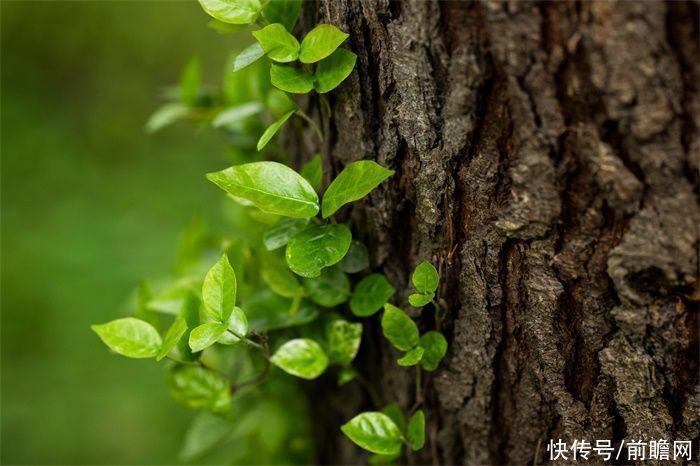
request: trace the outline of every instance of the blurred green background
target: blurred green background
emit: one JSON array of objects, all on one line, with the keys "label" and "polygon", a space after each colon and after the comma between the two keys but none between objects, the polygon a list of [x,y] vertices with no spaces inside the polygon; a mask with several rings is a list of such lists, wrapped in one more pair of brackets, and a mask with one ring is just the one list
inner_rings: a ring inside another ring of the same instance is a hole
[{"label": "blurred green background", "polygon": [[110,354],[88,326],[125,315],[125,301],[142,277],[162,275],[173,261],[179,232],[193,216],[216,217],[221,194],[202,175],[221,166],[222,141],[213,133],[184,124],[149,137],[142,128],[149,114],[160,104],[159,91],[165,85],[176,83],[182,67],[192,55],[199,55],[208,81],[218,83],[227,54],[237,47],[235,36],[223,36],[206,27],[208,19],[195,1],[1,1],[2,12],[2,323],[2,464],[175,464],[184,431],[195,413],[171,400],[164,387],[162,367],[149,360],[132,361]]}]

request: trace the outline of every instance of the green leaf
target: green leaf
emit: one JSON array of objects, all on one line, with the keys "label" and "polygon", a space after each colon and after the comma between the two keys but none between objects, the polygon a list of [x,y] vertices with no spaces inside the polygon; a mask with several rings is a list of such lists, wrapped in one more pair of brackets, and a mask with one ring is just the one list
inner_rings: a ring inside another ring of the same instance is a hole
[{"label": "green leaf", "polygon": [[285,263],[271,260],[266,260],[262,263],[261,276],[263,280],[273,291],[281,296],[289,298],[294,298],[303,294],[303,290],[294,274],[290,272]]},{"label": "green leaf", "polygon": [[280,90],[296,94],[304,94],[310,92],[313,88],[314,82],[314,78],[303,70],[286,65],[279,65],[272,63],[270,70],[270,75],[271,83]]},{"label": "green leaf", "polygon": [[428,304],[432,301],[434,297],[434,293],[427,294],[411,294],[408,298],[409,304],[414,307],[420,308]]},{"label": "green leaf", "polygon": [[386,169],[375,162],[367,160],[362,160],[347,165],[343,170],[331,183],[327,189],[323,197],[322,208],[324,219],[335,213],[342,206],[347,203],[357,200],[365,196],[383,181],[392,175],[394,171]]},{"label": "green leaf", "polygon": [[194,292],[190,291],[183,298],[179,314],[185,321],[187,325],[187,329],[177,343],[178,352],[180,353],[180,357],[187,361],[193,361],[197,359],[201,356],[201,353],[193,353],[189,345],[189,337],[191,333],[191,329],[195,328],[200,322],[200,306],[201,302],[199,298]]},{"label": "green leaf", "polygon": [[270,0],[265,7],[262,14],[269,23],[281,23],[288,31],[292,31],[299,15],[301,7],[301,0]]},{"label": "green leaf", "polygon": [[419,332],[415,323],[405,312],[387,302],[384,306],[384,312],[381,323],[384,336],[391,342],[393,346],[402,351],[407,351],[413,348],[419,342]]},{"label": "green leaf", "polygon": [[423,261],[417,266],[412,275],[412,281],[416,289],[423,294],[427,294],[434,293],[437,289],[439,281],[439,276],[437,271],[433,265],[426,261]]},{"label": "green leaf", "polygon": [[354,368],[350,367],[342,367],[338,375],[338,386],[342,386],[356,378],[357,374]]},{"label": "green leaf", "polygon": [[192,57],[184,69],[180,81],[180,95],[181,101],[187,105],[192,106],[196,104],[198,100],[201,84],[201,68],[200,63],[197,57]]},{"label": "green leaf", "polygon": [[207,23],[207,27],[221,34],[235,34],[240,33],[244,31],[248,28],[248,25],[244,25],[225,23],[216,19],[212,19]]},{"label": "green leaf", "polygon": [[254,22],[260,14],[262,7],[260,0],[199,0],[200,5],[209,15],[222,22],[232,24],[248,24]]},{"label": "green leaf", "polygon": [[206,312],[215,320],[220,323],[226,322],[231,314],[236,301],[237,283],[235,274],[225,253],[207,273],[204,280],[202,288],[202,296],[205,306]]},{"label": "green leaf", "polygon": [[316,191],[320,191],[323,175],[323,171],[322,160],[320,154],[317,154],[307,163],[301,169],[300,173],[310,184]]},{"label": "green leaf", "polygon": [[189,337],[189,346],[193,352],[198,352],[203,350],[216,343],[219,338],[226,333],[228,325],[226,323],[209,322],[200,325],[192,330]]},{"label": "green leaf", "polygon": [[104,324],[91,326],[92,330],[95,331],[102,341],[114,352],[127,357],[134,358],[149,358],[157,356],[162,344],[162,339],[158,332],[153,326],[146,322],[135,318],[130,317],[114,320]]},{"label": "green leaf", "polygon": [[328,353],[331,362],[344,366],[349,365],[353,360],[358,352],[361,341],[363,327],[361,323],[351,323],[344,320],[340,319],[327,323],[326,334]]},{"label": "green leaf", "polygon": [[364,449],[376,454],[387,455],[395,455],[400,452],[402,444],[402,436],[398,427],[391,418],[380,412],[365,412],[356,416],[341,427],[342,432],[347,436],[355,443]]},{"label": "green leaf", "polygon": [[321,375],[327,367],[329,362],[328,358],[321,347],[315,341],[308,339],[300,338],[288,341],[281,346],[270,359],[270,362],[277,366],[289,374],[306,379],[314,379]]},{"label": "green leaf", "polygon": [[290,308],[294,302],[290,299],[274,294],[270,289],[266,289],[252,296],[243,303],[246,310],[246,314],[249,320],[251,330],[259,332],[273,330],[302,325],[313,321],[319,314],[317,307],[309,301],[302,300],[296,313],[290,313]]},{"label": "green leaf", "polygon": [[325,225],[313,225],[294,236],[287,245],[285,254],[287,262],[291,270],[297,274],[307,278],[319,277],[322,269],[338,263],[348,251],[352,237],[350,231],[344,224],[327,224]]},{"label": "green leaf", "polygon": [[[257,150],[260,152],[275,135],[284,124],[295,112],[294,110],[291,110],[269,126],[263,133],[260,138],[257,144]],[[257,163],[263,163],[262,161]]]},{"label": "green leaf", "polygon": [[369,267],[369,253],[366,246],[361,242],[357,240],[353,240],[347,253],[338,265],[345,273],[357,273]]},{"label": "green leaf", "polygon": [[358,316],[365,317],[375,314],[391,297],[395,293],[395,289],[384,275],[380,274],[370,274],[363,278],[357,285],[350,300],[350,307],[353,313]]},{"label": "green leaf", "polygon": [[434,371],[438,366],[440,362],[447,352],[447,342],[444,336],[440,332],[434,331],[430,331],[421,336],[419,344],[426,350],[421,361],[421,366],[427,371]]},{"label": "green leaf", "polygon": [[325,307],[334,307],[346,301],[350,295],[350,282],[346,275],[337,267],[333,266],[323,270],[319,276],[315,278],[307,278],[303,279],[303,285],[309,298],[318,304]]},{"label": "green leaf", "polygon": [[260,43],[256,42],[242,50],[234,59],[233,62],[233,67],[232,71],[235,72],[240,70],[244,68],[253,63],[263,56],[265,53]]},{"label": "green leaf", "polygon": [[157,362],[166,357],[171,350],[176,346],[188,328],[187,323],[183,317],[178,317],[173,323],[168,330],[163,341],[162,345],[156,358]]},{"label": "green leaf", "polygon": [[281,116],[292,110],[296,110],[298,105],[284,92],[277,89],[271,89],[266,98],[266,106],[275,116]]},{"label": "green leaf", "polygon": [[315,216],[318,212],[319,208],[318,196],[306,180],[293,170],[285,165],[275,162],[264,161],[233,166],[222,171],[208,174],[207,178],[224,190],[232,195],[246,199],[265,212],[296,218],[307,218]]},{"label": "green leaf", "polygon": [[302,63],[314,63],[327,57],[331,54],[350,36],[333,25],[325,24],[319,24],[305,36],[301,44],[301,48],[299,58]]},{"label": "green leaf", "polygon": [[179,103],[168,103],[156,110],[150,117],[145,126],[146,133],[154,133],[180,119],[187,117],[190,112],[189,108]]},{"label": "green leaf", "polygon": [[244,337],[248,334],[249,325],[246,314],[244,313],[242,309],[236,306],[229,318],[227,328],[236,334],[235,336],[230,332],[225,332],[218,338],[217,343],[228,345],[232,345],[240,342],[240,338],[237,335]]},{"label": "green leaf", "polygon": [[235,424],[221,417],[205,412],[201,412],[194,420],[186,432],[179,455],[179,459],[185,462],[189,462],[209,451],[221,443],[235,431]]},{"label": "green leaf", "polygon": [[404,354],[404,356],[397,360],[397,364],[404,367],[409,366],[413,366],[419,363],[424,353],[424,348],[417,346]]},{"label": "green leaf", "polygon": [[381,412],[389,416],[399,429],[402,433],[406,426],[406,420],[402,410],[396,403],[391,403],[382,408]]},{"label": "green leaf", "polygon": [[284,63],[293,61],[297,59],[299,51],[299,43],[296,38],[289,33],[282,24],[275,23],[267,26],[259,30],[251,32],[252,34],[260,44],[264,51],[271,60]]},{"label": "green leaf", "polygon": [[216,128],[239,124],[247,118],[260,113],[263,109],[263,106],[258,102],[249,102],[244,104],[233,106],[225,109],[218,113],[212,122],[212,126]]},{"label": "green leaf", "polygon": [[399,458],[400,452],[393,455],[383,455],[375,454],[371,455],[369,459],[368,458],[368,463],[373,466],[378,465],[383,465],[394,464],[394,461]]},{"label": "green leaf", "polygon": [[268,251],[272,251],[280,248],[286,245],[292,237],[304,229],[305,229],[308,224],[308,219],[298,219],[284,217],[280,219],[263,234],[263,243]]},{"label": "green leaf", "polygon": [[406,435],[408,443],[411,449],[415,451],[420,450],[425,445],[425,416],[423,410],[417,410],[409,420],[406,431]]},{"label": "green leaf", "polygon": [[334,89],[342,83],[351,73],[354,68],[356,62],[357,56],[353,53],[347,50],[339,48],[328,57],[318,63],[315,73],[315,90],[320,93],[326,93]]},{"label": "green leaf", "polygon": [[177,365],[168,371],[167,380],[167,386],[172,397],[178,401],[194,409],[206,408],[213,412],[220,413],[229,411],[231,400],[228,381],[220,375],[212,370],[196,365]]}]

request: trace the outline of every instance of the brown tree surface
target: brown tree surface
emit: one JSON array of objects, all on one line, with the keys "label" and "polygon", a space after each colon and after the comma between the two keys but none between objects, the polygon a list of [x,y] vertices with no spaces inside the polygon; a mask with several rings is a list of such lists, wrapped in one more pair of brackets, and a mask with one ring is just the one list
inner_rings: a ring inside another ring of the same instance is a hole
[{"label": "brown tree surface", "polygon": [[[424,452],[405,458],[408,463],[457,464],[539,464],[547,461],[547,439],[640,439],[697,440],[700,427],[698,384],[698,174],[700,155],[698,3],[622,2],[463,2],[322,0],[312,14],[351,33],[348,45],[359,55],[356,70],[322,113],[330,137],[325,144],[335,174],[348,162],[369,157],[398,173],[349,213],[373,254],[374,264],[401,288],[401,303],[409,293],[410,271],[424,258],[438,265],[442,279],[439,293],[449,306],[446,318],[439,324],[430,308],[414,315],[425,330],[440,325],[451,345],[441,368],[424,379],[424,404],[428,417],[428,445]],[[370,324],[359,362],[384,399],[408,408],[415,403],[414,371],[395,365],[397,355],[381,337],[378,316]],[[339,421],[373,405],[358,385],[341,389],[317,414]],[[331,429],[318,433],[324,462],[353,463],[365,460],[359,450]]]}]

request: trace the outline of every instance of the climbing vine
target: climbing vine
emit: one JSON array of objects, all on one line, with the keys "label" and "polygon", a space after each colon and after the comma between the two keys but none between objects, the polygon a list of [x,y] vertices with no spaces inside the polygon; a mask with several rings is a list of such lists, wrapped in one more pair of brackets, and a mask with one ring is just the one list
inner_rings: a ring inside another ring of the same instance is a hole
[{"label": "climbing vine", "polygon": [[[139,290],[135,315],[91,327],[112,351],[125,357],[167,360],[167,384],[172,397],[190,407],[205,410],[235,424],[236,398],[244,396],[246,387],[256,387],[284,373],[303,379],[315,379],[335,366],[339,385],[356,380],[361,383],[378,410],[360,413],[339,428],[356,444],[373,453],[372,463],[390,463],[401,455],[404,446],[416,451],[424,447],[425,433],[421,371],[435,371],[447,350],[446,338],[436,329],[420,334],[417,324],[400,308],[390,302],[397,288],[381,273],[371,273],[368,248],[352,236],[352,225],[335,217],[347,205],[365,197],[395,173],[371,160],[361,160],[348,164],[325,186],[329,167],[324,167],[322,127],[294,101],[294,95],[316,93],[315,102],[328,108],[324,95],[337,87],[353,72],[357,56],[342,46],[349,35],[330,24],[318,24],[299,41],[293,33],[301,7],[300,0],[199,0],[204,10],[214,18],[209,26],[223,33],[252,30],[253,43],[231,58],[225,80],[218,93],[202,85],[200,63],[193,59],[184,70],[176,98],[157,110],[146,125],[151,132],[184,118],[222,129],[232,143],[232,158],[239,163],[205,176],[226,193],[235,211],[237,234],[227,237],[210,237],[196,226],[184,235],[177,277],[154,290],[146,283]],[[396,364],[416,369],[415,405],[406,414],[394,403],[382,407],[377,392],[352,364],[362,343],[363,320],[382,310],[382,335],[402,354]],[[318,153],[298,172],[286,165],[283,148],[272,143],[280,130],[293,116],[316,133]],[[411,306],[438,313],[442,311],[438,293],[439,273],[429,262],[421,262],[410,277],[416,291],[407,298]],[[219,421],[209,418],[194,423],[199,426],[190,437],[203,436]],[[197,455],[198,447],[190,445],[185,457]]]}]

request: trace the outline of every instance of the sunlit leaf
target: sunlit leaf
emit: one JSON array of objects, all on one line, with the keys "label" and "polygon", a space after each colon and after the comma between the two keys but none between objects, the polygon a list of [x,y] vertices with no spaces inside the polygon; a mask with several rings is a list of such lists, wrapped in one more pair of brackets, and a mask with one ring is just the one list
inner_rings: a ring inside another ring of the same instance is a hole
[{"label": "sunlit leaf", "polygon": [[336,264],[343,258],[349,248],[352,237],[350,231],[345,225],[339,224],[312,225],[294,236],[287,245],[285,254],[287,263],[292,271],[304,277],[311,278],[318,277],[323,268]]},{"label": "sunlit leaf", "polygon": [[354,68],[357,57],[355,54],[345,49],[339,48],[326,58],[319,62],[315,71],[315,82],[314,87],[318,93],[326,93],[334,89],[344,81],[351,73]]},{"label": "sunlit leaf", "polygon": [[168,330],[163,341],[162,345],[156,358],[157,362],[166,357],[171,350],[175,347],[188,329],[187,324],[184,318],[178,316]]},{"label": "sunlit leaf", "polygon": [[241,341],[239,337],[244,337],[248,334],[249,326],[246,314],[244,313],[242,309],[236,306],[229,318],[227,327],[229,331],[224,332],[218,339],[217,343],[228,345],[232,345]]},{"label": "sunlit leaf", "polygon": [[342,432],[359,446],[371,452],[384,455],[394,455],[400,453],[402,442],[402,435],[397,425],[385,414],[378,412],[365,412],[356,416],[341,427]]},{"label": "sunlit leaf", "polygon": [[384,312],[381,323],[384,336],[391,342],[393,346],[402,351],[407,351],[413,348],[419,342],[419,332],[415,323],[405,312],[387,302],[384,306]]},{"label": "sunlit leaf", "polygon": [[237,282],[235,274],[225,253],[207,273],[204,280],[202,288],[202,296],[205,306],[206,312],[215,320],[220,323],[226,322],[231,314],[235,304],[237,288]]},{"label": "sunlit leaf", "polygon": [[263,149],[267,144],[275,135],[284,124],[295,112],[294,110],[288,112],[276,121],[266,128],[266,129],[261,136],[257,144],[257,150],[259,151]]},{"label": "sunlit leaf", "polygon": [[104,324],[91,326],[92,330],[95,331],[102,341],[114,352],[127,357],[134,358],[149,358],[154,357],[158,354],[162,344],[162,339],[158,332],[153,326],[146,322],[132,317],[114,320]]},{"label": "sunlit leaf", "polygon": [[270,362],[279,367],[286,372],[295,376],[306,379],[314,379],[323,373],[327,367],[329,363],[328,357],[320,346],[314,341],[309,339],[299,338],[287,342],[280,347],[270,359]]},{"label": "sunlit leaf", "polygon": [[262,7],[260,0],[199,0],[200,6],[210,15],[216,19],[223,22],[233,24],[246,24],[254,22],[260,14]]},{"label": "sunlit leaf", "polygon": [[432,301],[434,297],[434,292],[429,294],[413,294],[409,295],[408,300],[410,305],[414,307],[422,307],[428,304]]},{"label": "sunlit leaf", "polygon": [[264,51],[271,60],[284,63],[296,60],[299,52],[299,43],[295,37],[288,32],[281,23],[270,24],[259,30],[251,32],[261,46]]},{"label": "sunlit leaf", "polygon": [[343,365],[347,365],[351,363],[358,352],[361,341],[363,327],[361,323],[351,323],[340,318],[327,324],[326,337],[327,341],[328,355],[332,363]]},{"label": "sunlit leaf", "polygon": [[402,433],[404,431],[406,424],[406,420],[402,410],[396,403],[391,403],[382,408],[381,412],[389,416],[399,429]]},{"label": "sunlit leaf", "polygon": [[228,325],[225,323],[210,322],[199,325],[192,330],[189,337],[189,346],[193,352],[198,352],[203,350],[214,344],[227,330]]},{"label": "sunlit leaf", "polygon": [[434,293],[438,286],[439,280],[439,276],[437,271],[433,265],[426,261],[423,261],[417,266],[412,275],[412,282],[418,291],[424,294]]},{"label": "sunlit leaf", "polygon": [[418,346],[405,353],[404,356],[397,360],[397,364],[404,367],[409,366],[413,366],[419,363],[424,353],[424,348]]},{"label": "sunlit leaf", "polygon": [[240,70],[255,62],[265,54],[264,50],[258,42],[255,42],[243,50],[234,58],[232,71],[235,72]]},{"label": "sunlit leaf", "polygon": [[356,286],[350,301],[350,307],[354,315],[365,317],[372,315],[382,308],[395,292],[395,289],[384,275],[376,273],[368,275],[361,280]]},{"label": "sunlit leaf", "polygon": [[303,94],[307,93],[313,89],[314,81],[314,77],[303,70],[287,65],[279,65],[272,63],[270,70],[270,76],[271,82],[274,86],[283,91],[295,94]]},{"label": "sunlit leaf", "polygon": [[322,208],[324,219],[335,213],[342,206],[347,203],[357,200],[365,196],[383,181],[392,175],[394,171],[386,169],[375,162],[367,160],[363,160],[348,164],[335,179],[329,185],[323,197]]},{"label": "sunlit leaf", "polygon": [[299,56],[300,61],[304,63],[314,63],[330,55],[350,36],[333,25],[325,24],[319,24],[306,35],[301,44],[301,48]]}]

